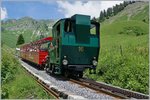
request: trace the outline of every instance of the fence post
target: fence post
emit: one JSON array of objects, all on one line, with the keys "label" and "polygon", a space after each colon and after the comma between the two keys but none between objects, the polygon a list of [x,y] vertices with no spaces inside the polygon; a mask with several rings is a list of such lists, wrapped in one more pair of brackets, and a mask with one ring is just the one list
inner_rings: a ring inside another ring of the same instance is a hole
[{"label": "fence post", "polygon": [[121,44],[120,46],[120,52],[121,56],[123,56],[123,52]]}]

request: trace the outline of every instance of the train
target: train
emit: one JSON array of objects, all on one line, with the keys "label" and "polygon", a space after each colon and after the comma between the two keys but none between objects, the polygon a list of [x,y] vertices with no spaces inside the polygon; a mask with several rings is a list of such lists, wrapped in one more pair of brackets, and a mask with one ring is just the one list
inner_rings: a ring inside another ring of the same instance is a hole
[{"label": "train", "polygon": [[47,72],[51,74],[64,75],[65,77],[69,77],[73,76],[82,78],[83,77],[83,73],[85,69],[89,69],[89,73],[91,74],[95,74],[96,72],[96,67],[98,63],[99,54],[100,48],[100,25],[97,21],[91,20],[91,17],[87,15],[77,14],[76,14],[68,18],[64,18],[59,20],[53,25],[52,30],[52,37],[48,37],[41,39],[37,41],[22,45],[20,48],[20,55],[21,59],[29,61],[38,65],[38,67],[42,68]]}]

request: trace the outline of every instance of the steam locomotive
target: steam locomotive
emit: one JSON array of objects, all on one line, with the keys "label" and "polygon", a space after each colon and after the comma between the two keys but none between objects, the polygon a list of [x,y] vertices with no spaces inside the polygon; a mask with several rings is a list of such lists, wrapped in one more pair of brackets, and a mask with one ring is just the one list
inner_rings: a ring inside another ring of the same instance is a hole
[{"label": "steam locomotive", "polygon": [[54,24],[52,30],[52,37],[43,38],[43,39],[21,46],[20,51],[20,57],[25,60],[27,60],[36,64],[41,68],[44,68],[46,72],[48,72],[52,74],[58,74],[63,75],[67,77],[74,76],[78,77],[82,77],[85,69],[89,69],[89,72],[92,74],[96,73],[96,67],[98,63],[98,59],[100,47],[100,31],[99,33],[100,28],[100,24],[95,21],[91,20],[90,21],[90,16],[78,14],[76,14],[69,18],[67,18],[61,19]]}]

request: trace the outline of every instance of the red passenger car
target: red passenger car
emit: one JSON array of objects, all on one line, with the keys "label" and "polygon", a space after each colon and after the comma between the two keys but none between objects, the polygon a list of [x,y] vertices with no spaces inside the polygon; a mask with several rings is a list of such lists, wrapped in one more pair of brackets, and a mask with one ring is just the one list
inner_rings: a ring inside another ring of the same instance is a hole
[{"label": "red passenger car", "polygon": [[36,64],[40,66],[41,68],[44,63],[45,65],[46,57],[48,54],[48,42],[49,44],[52,40],[52,37],[46,37],[48,38],[44,38],[40,40],[26,44],[22,46],[21,45],[20,52],[20,57],[24,60],[26,60]]}]

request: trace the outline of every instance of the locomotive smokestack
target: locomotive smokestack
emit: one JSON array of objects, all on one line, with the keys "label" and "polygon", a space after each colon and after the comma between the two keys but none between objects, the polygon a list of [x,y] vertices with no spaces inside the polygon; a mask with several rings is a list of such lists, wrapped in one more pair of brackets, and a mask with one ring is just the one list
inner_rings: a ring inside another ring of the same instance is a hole
[{"label": "locomotive smokestack", "polygon": [[76,20],[75,21],[74,30],[75,28],[74,32],[75,31],[76,38],[76,42],[79,43],[85,43],[86,44],[90,42],[90,16],[75,14],[77,15],[72,16],[72,19]]}]

